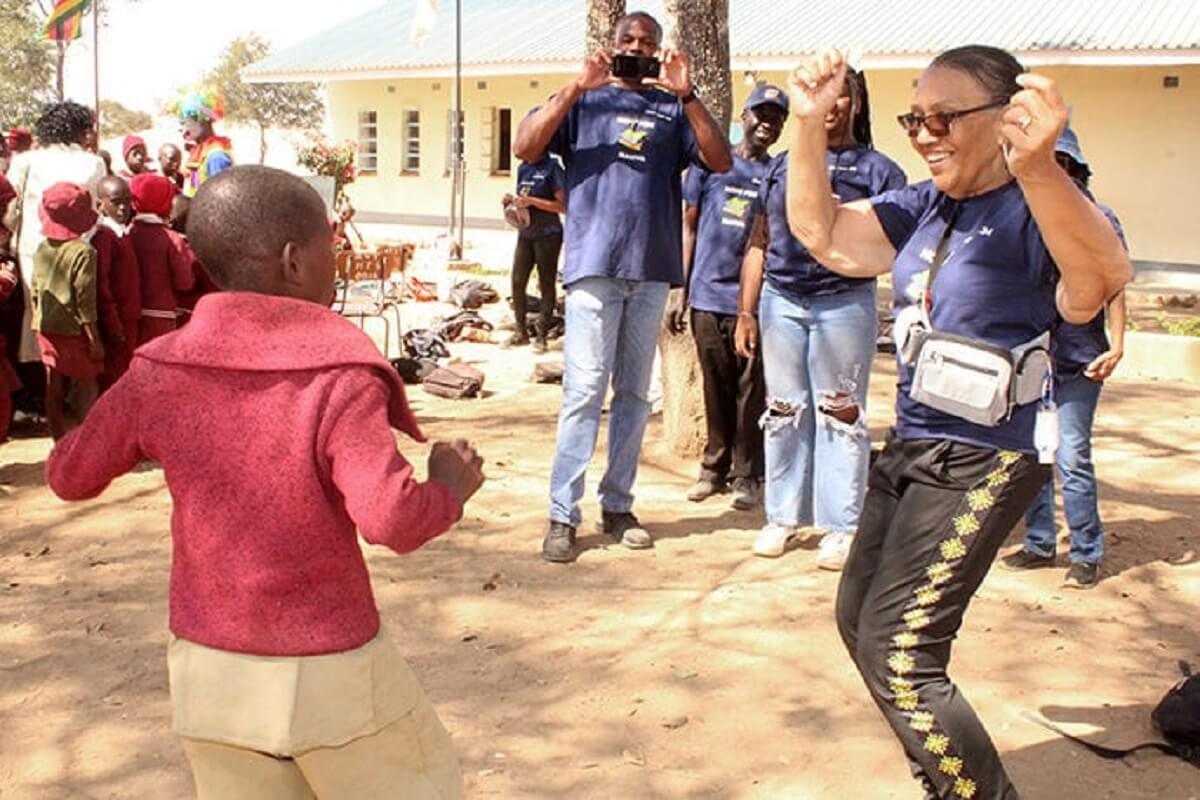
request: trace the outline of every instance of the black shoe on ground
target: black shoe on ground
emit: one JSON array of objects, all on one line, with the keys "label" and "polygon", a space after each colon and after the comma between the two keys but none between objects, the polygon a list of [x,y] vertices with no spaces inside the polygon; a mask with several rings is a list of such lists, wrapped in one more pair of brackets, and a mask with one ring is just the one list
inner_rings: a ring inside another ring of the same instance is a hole
[{"label": "black shoe on ground", "polygon": [[700,502],[712,496],[723,492],[726,488],[725,480],[717,478],[701,477],[696,482],[689,490],[687,494],[687,499],[692,502]]},{"label": "black shoe on ground", "polygon": [[744,511],[752,510],[759,505],[759,481],[753,478],[735,478],[732,487],[733,496],[731,505],[734,509]]},{"label": "black shoe on ground", "polygon": [[633,513],[629,512],[616,512],[602,511],[602,518],[598,526],[600,532],[609,536],[626,547],[632,549],[647,549],[653,546],[653,539],[647,530],[643,528]]},{"label": "black shoe on ground", "polygon": [[1022,548],[1014,553],[1004,557],[1000,561],[1001,566],[1010,570],[1018,570],[1047,568],[1055,566],[1055,558],[1038,555]]},{"label": "black shoe on ground", "polygon": [[543,336],[536,336],[532,342],[531,347],[534,353],[540,355],[546,353],[548,348],[546,338]]},{"label": "black shoe on ground", "polygon": [[576,529],[570,525],[552,520],[545,536],[542,547],[542,556],[544,560],[556,563],[567,563],[576,559],[575,548]]},{"label": "black shoe on ground", "polygon": [[1065,588],[1090,589],[1097,584],[1099,576],[1099,564],[1079,562],[1071,565],[1067,573],[1063,584]]}]

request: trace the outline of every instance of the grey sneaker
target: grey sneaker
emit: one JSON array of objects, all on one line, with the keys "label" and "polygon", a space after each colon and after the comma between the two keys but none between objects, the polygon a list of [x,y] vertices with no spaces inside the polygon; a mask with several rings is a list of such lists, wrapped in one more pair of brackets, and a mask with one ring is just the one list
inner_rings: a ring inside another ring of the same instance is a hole
[{"label": "grey sneaker", "polygon": [[1020,570],[1046,568],[1055,566],[1055,558],[1051,556],[1042,556],[1023,548],[1000,559],[1000,565],[1004,568],[1010,570]]},{"label": "grey sneaker", "polygon": [[647,549],[653,546],[653,539],[647,530],[643,528],[633,513],[629,512],[616,512],[602,511],[602,518],[598,525],[599,531],[611,537],[629,549]]},{"label": "grey sneaker", "polygon": [[753,478],[736,478],[732,485],[733,496],[731,505],[734,509],[744,511],[752,510],[758,506],[759,500],[759,482]]},{"label": "grey sneaker", "polygon": [[687,493],[687,499],[692,502],[700,502],[725,490],[726,485],[724,480],[716,478],[700,477]]},{"label": "grey sneaker", "polygon": [[1097,584],[1099,577],[1099,565],[1094,563],[1078,562],[1072,564],[1067,572],[1063,586],[1067,588],[1084,589],[1092,588]]},{"label": "grey sneaker", "polygon": [[567,524],[551,520],[542,545],[542,556],[544,560],[556,563],[567,563],[575,560],[575,542],[576,532],[575,528]]}]

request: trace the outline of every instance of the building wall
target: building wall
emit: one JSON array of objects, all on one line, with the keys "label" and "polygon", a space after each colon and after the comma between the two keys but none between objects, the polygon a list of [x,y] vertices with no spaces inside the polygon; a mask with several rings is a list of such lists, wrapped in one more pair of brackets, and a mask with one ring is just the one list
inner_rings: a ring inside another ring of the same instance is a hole
[{"label": "building wall", "polygon": [[[1134,259],[1200,264],[1200,237],[1194,220],[1200,201],[1200,66],[1166,67],[1055,67],[1038,69],[1056,79],[1073,110],[1072,120],[1094,172],[1092,187],[1098,199],[1114,208],[1123,222]],[[449,183],[445,175],[448,124],[447,111],[453,99],[450,79],[393,80],[330,83],[329,104],[333,129],[337,138],[354,138],[359,109],[375,109],[379,115],[379,173],[373,177],[363,176],[349,191],[359,209],[402,215],[446,215],[449,204]],[[498,220],[500,197],[512,188],[513,176],[492,176],[481,162],[483,135],[481,116],[487,107],[512,107],[514,129],[527,110],[542,101],[570,77],[562,75],[487,78],[487,89],[476,88],[476,79],[464,79],[468,176],[466,216]],[[868,74],[876,147],[899,162],[914,182],[929,175],[893,118],[909,108],[917,70],[878,70]],[[400,176],[402,109],[417,108],[421,111],[422,166],[420,176]],[[751,90],[742,75],[734,76],[735,110]],[[783,84],[783,72],[761,72],[757,78]],[[1164,75],[1179,76],[1179,88],[1163,89]]]}]

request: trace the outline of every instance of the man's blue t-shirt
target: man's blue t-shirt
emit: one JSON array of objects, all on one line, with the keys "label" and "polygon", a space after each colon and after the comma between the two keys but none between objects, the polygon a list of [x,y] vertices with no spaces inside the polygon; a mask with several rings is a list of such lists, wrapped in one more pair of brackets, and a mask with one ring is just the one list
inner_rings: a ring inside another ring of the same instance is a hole
[{"label": "man's blue t-shirt", "polygon": [[725,174],[713,173],[701,166],[693,166],[688,170],[683,187],[683,199],[688,206],[699,208],[699,214],[689,284],[689,305],[697,310],[730,315],[737,313],[740,276],[743,257],[757,210],[757,198],[767,162],[746,159],[734,153],[732,170]]},{"label": "man's blue t-shirt", "polygon": [[[931,324],[936,331],[968,337],[1006,348],[1017,347],[1051,329],[1058,317],[1054,295],[1059,273],[1015,179],[982,195],[957,201],[939,192],[929,180],[871,198],[874,211],[897,253],[892,270],[896,313],[919,302],[948,222],[953,221],[945,257],[932,290]],[[957,440],[981,447],[1034,453],[1033,433],[1037,402],[1015,408],[1009,420],[996,427],[981,426],[920,404],[909,397],[913,369],[901,363],[899,367],[896,431],[902,439],[932,438]]]},{"label": "man's blue t-shirt", "polygon": [[674,95],[657,89],[633,90],[607,86],[587,92],[576,101],[547,148],[560,157],[565,167],[568,211],[566,223],[564,284],[568,285],[585,277],[607,277],[682,285],[682,223],[681,172],[691,164],[701,164],[697,144],[680,100]]},{"label": "man's blue t-shirt", "polygon": [[[1053,334],[1052,345],[1054,356],[1056,377],[1078,377],[1090,363],[1110,348],[1105,327],[1105,312],[1103,308],[1092,321],[1079,325],[1066,322],[1060,319]],[[1121,240],[1125,242],[1123,228],[1113,211],[1104,205],[1096,204],[1110,221]]]},{"label": "man's blue t-shirt", "polygon": [[[519,165],[517,173],[517,194],[546,200],[554,200],[556,191],[566,188],[562,170],[556,160],[547,154],[538,162],[532,164],[523,162]],[[530,206],[530,225],[517,231],[519,238],[533,239],[556,235],[561,236],[563,231],[561,221],[558,214]]]},{"label": "man's blue t-shirt", "polygon": [[[792,235],[787,221],[786,200],[787,152],[775,156],[769,165],[761,189],[759,206],[767,216],[769,241],[765,257],[765,279],[778,291],[796,298],[835,294],[862,285],[872,283],[874,279],[847,278],[830,271],[814,259],[800,241]],[[906,186],[907,179],[902,169],[885,155],[867,147],[854,147],[839,151],[827,151],[826,156],[832,191],[844,202],[865,198]]]}]

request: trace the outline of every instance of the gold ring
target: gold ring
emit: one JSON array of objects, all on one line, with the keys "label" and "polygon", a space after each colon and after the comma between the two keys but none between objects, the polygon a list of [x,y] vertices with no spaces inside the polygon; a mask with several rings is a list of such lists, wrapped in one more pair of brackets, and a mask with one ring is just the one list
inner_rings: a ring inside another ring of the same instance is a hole
[{"label": "gold ring", "polygon": [[1032,117],[1026,116],[1019,121],[1019,126],[1022,131],[1026,133],[1032,122]]}]

